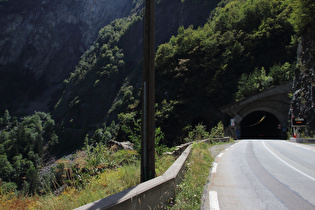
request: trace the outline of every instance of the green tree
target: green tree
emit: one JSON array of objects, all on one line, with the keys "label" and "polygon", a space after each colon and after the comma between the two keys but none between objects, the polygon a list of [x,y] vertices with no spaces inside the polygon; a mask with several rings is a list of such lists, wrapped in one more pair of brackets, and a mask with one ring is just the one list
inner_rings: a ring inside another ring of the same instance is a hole
[{"label": "green tree", "polygon": [[250,96],[270,88],[276,86],[276,85],[280,85],[293,80],[294,73],[293,72],[295,64],[291,64],[287,62],[282,65],[276,64],[270,68],[269,73],[267,76],[264,68],[263,68],[259,71],[256,67],[255,71],[249,74],[244,73],[241,77],[238,82],[238,88],[237,86],[238,91],[236,92],[235,97],[236,101],[242,100]]},{"label": "green tree", "polygon": [[27,191],[32,194],[36,193],[38,191],[39,183],[40,185],[39,181],[38,172],[36,168],[35,168],[33,164],[30,164],[30,166],[26,171],[27,182],[29,183],[29,189]]},{"label": "green tree", "polygon": [[242,100],[250,96],[260,92],[268,88],[270,88],[273,80],[274,79],[270,76],[266,75],[266,71],[263,67],[260,71],[257,67],[254,72],[250,73],[249,75],[245,73],[243,74],[242,75],[238,83],[238,90],[236,93],[235,97],[236,101]]},{"label": "green tree", "polygon": [[[0,161],[0,176],[3,181],[16,183],[18,189],[24,191],[24,193],[35,193],[39,185],[39,181],[38,170],[40,169],[44,157],[49,151],[58,141],[58,137],[55,132],[56,127],[54,121],[49,114],[41,112],[35,112],[35,115],[26,116],[19,122],[10,123],[10,125],[0,132],[0,150],[1,154]],[[9,114],[7,111],[4,118],[9,119]]]},{"label": "green tree", "polygon": [[293,11],[290,18],[290,21],[297,33],[300,34],[304,33],[308,25],[313,24],[315,19],[315,12],[314,14],[315,8],[315,2],[312,0],[294,0],[292,3]]},{"label": "green tree", "polygon": [[212,138],[217,138],[224,137],[224,126],[221,120],[216,126],[211,129],[210,136]]},{"label": "green tree", "polygon": [[191,142],[192,141],[206,139],[210,137],[209,132],[206,131],[206,126],[201,123],[199,123],[199,124],[195,126],[193,130],[188,133],[188,137],[185,138],[186,143],[187,142]]},{"label": "green tree", "polygon": [[24,177],[24,179],[25,179],[27,167],[27,160],[23,158],[24,157],[20,154],[14,157],[13,157],[12,161],[12,165],[14,169],[14,172],[12,176],[12,181],[13,181],[17,184],[20,189],[23,183],[22,181]]},{"label": "green tree", "polygon": [[92,139],[93,142],[101,142],[104,144],[108,143],[111,140],[115,140],[118,134],[118,132],[120,128],[119,124],[116,124],[115,121],[111,121],[113,122],[108,126],[105,124],[103,128],[100,128],[95,131],[93,136]]},{"label": "green tree", "polygon": [[10,122],[11,118],[10,114],[8,110],[5,110],[3,118],[3,124],[9,124]]},{"label": "green tree", "polygon": [[1,154],[0,157],[0,176],[3,180],[7,180],[9,181],[11,177],[12,173],[13,175],[14,170],[10,162],[8,161],[7,156],[6,154]]},{"label": "green tree", "polygon": [[289,81],[292,81],[294,76],[294,68],[295,64],[291,64],[287,62],[282,65],[279,65],[277,64],[271,67],[268,75],[272,77],[273,79],[273,84],[276,85],[282,84]]},{"label": "green tree", "polygon": [[[140,154],[141,148],[141,119],[137,119],[137,121],[134,117],[134,115],[130,115],[130,113],[120,113],[119,115],[119,119],[120,119],[122,124],[121,127],[122,130],[128,137],[133,144],[134,149]],[[162,143],[164,139],[165,135],[163,131],[162,131],[160,127],[156,127],[155,130],[155,148],[156,152],[158,155],[162,155],[167,149],[167,147],[163,144]]]}]

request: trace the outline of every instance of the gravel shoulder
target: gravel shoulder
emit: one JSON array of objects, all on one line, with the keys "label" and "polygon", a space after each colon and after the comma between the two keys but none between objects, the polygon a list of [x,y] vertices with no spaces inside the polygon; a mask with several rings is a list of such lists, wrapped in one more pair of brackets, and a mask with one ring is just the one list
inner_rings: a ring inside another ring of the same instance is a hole
[{"label": "gravel shoulder", "polygon": [[209,151],[211,155],[212,158],[215,158],[219,153],[227,148],[228,148],[232,145],[238,142],[236,140],[235,143],[227,143],[223,144],[215,145],[211,147],[210,147]]}]

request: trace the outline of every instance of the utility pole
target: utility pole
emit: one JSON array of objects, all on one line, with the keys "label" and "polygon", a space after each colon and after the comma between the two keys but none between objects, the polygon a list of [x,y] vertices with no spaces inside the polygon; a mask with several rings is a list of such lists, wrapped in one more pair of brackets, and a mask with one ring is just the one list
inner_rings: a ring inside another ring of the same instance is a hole
[{"label": "utility pole", "polygon": [[144,29],[144,52],[143,81],[142,104],[142,134],[141,157],[141,182],[144,182],[155,177],[155,0],[145,0],[145,6]]}]

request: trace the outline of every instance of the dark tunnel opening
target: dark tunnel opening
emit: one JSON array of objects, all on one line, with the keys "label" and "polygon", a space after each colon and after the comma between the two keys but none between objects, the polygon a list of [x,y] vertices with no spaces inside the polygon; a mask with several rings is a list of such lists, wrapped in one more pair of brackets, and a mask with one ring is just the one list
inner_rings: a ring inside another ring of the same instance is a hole
[{"label": "dark tunnel opening", "polygon": [[262,111],[256,111],[248,115],[242,120],[240,125],[241,127],[241,138],[244,139],[278,139],[282,138],[281,132],[282,130],[280,121],[272,114],[268,112]]}]

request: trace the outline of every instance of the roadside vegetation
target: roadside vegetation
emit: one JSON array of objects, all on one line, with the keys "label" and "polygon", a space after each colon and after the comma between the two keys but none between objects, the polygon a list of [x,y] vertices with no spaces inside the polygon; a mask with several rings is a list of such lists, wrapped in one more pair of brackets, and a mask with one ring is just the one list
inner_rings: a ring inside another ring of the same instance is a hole
[{"label": "roadside vegetation", "polygon": [[213,159],[209,152],[209,148],[214,145],[211,143],[193,143],[192,150],[189,159],[187,164],[186,162],[186,169],[184,178],[182,183],[176,186],[176,197],[170,200],[169,207],[171,209],[200,209],[201,205],[201,199],[203,194],[204,186],[206,185],[209,172]]},{"label": "roadside vegetation", "polygon": [[[119,148],[116,144],[112,145],[103,141],[95,142],[96,138],[96,134],[100,135],[100,130],[98,130],[93,138],[86,137],[84,147],[73,154],[66,156],[55,161],[49,165],[41,167],[35,178],[28,173],[28,166],[20,167],[21,171],[26,170],[21,188],[9,180],[0,180],[0,206],[4,209],[72,209],[77,207],[111,195],[139,184],[140,180],[140,164],[139,151],[131,149],[129,150]],[[211,164],[211,155],[205,150],[209,145],[202,143],[193,146],[193,152],[190,158],[190,162],[187,166],[186,184],[178,186],[182,192],[191,193],[190,188],[194,189],[193,193],[194,197],[193,205],[197,204]],[[156,172],[157,176],[162,175],[171,165],[175,161],[176,157],[172,155],[166,155],[165,151],[172,151],[173,148],[162,147],[156,144]],[[206,127],[201,124],[194,127],[189,133],[189,139],[185,139],[189,142],[207,138],[217,137],[223,135],[223,126],[221,122],[211,130],[211,132],[206,131]],[[189,205],[186,193],[184,200],[179,196],[175,202],[178,206],[183,200],[183,205]],[[136,130],[131,136],[137,145],[140,137]],[[156,134],[157,144],[163,136],[163,133],[158,128]],[[117,126],[113,124],[112,129],[104,128],[109,132],[115,133]],[[6,115],[2,120],[11,118]],[[33,186],[33,188],[25,188],[25,186]],[[0,162],[9,164],[9,162],[2,161]],[[36,185],[30,185],[36,183]]]},{"label": "roadside vegetation", "polygon": [[[139,153],[135,150],[127,150],[119,148],[115,145],[109,146],[101,142],[92,144],[87,137],[85,146],[74,154],[66,156],[56,161],[52,164],[46,167],[42,168],[38,181],[40,185],[37,192],[33,193],[30,191],[21,191],[12,183],[0,181],[0,203],[1,209],[72,209],[80,206],[119,192],[125,189],[135,186],[140,183],[140,160]],[[156,172],[157,176],[163,174],[170,166],[174,161],[176,157],[172,155],[157,155],[156,166]]]},{"label": "roadside vegetation", "polygon": [[[208,181],[209,171],[214,160],[210,153],[209,148],[217,144],[223,144],[223,142],[216,142],[212,141],[213,138],[222,137],[224,136],[224,130],[222,122],[219,122],[216,126],[211,129],[211,132],[207,132],[205,127],[201,124],[197,125],[190,133],[189,131],[189,136],[195,136],[193,139],[194,141],[190,155],[188,161],[186,161],[186,166],[184,178],[180,184],[176,187],[175,194],[175,198],[170,199],[168,209],[200,209],[203,192],[205,186]],[[196,140],[209,139],[209,141],[198,143],[197,144]],[[229,143],[234,142],[231,139]]]},{"label": "roadside vegetation", "polygon": [[[72,208],[112,194],[137,184],[139,179],[139,163],[141,116],[140,97],[141,89],[135,72],[127,72],[129,62],[125,55],[121,42],[129,32],[141,23],[142,17],[136,14],[132,17],[117,20],[100,30],[98,38],[88,51],[83,54],[76,68],[64,82],[64,90],[55,106],[52,114],[37,112],[28,116],[11,116],[7,109],[0,119],[0,206],[5,209],[42,208],[59,209]],[[296,59],[296,51],[301,35],[314,20],[314,0],[263,0],[243,1],[230,0],[221,2],[211,14],[208,22],[202,27],[179,27],[178,34],[157,48],[156,57],[157,90],[156,99],[156,132],[157,174],[162,174],[171,164],[176,157],[161,155],[182,143],[223,135],[223,122],[211,130],[214,125],[223,118],[218,112],[218,107],[274,86],[291,80]],[[177,208],[185,208],[188,194],[197,195],[191,199],[194,204],[187,204],[187,208],[195,208],[199,202],[199,188],[193,184],[203,183],[203,179],[190,181],[196,174],[186,176],[186,182],[177,187],[184,195],[178,194],[174,201]],[[187,174],[206,170],[212,160],[205,153],[207,146],[200,144],[193,147],[201,156],[200,160],[194,160],[194,154],[187,168]],[[1,110],[12,104],[17,104],[13,96],[27,86],[23,83],[16,87],[10,83],[12,87],[10,91],[3,89],[1,99],[6,99]],[[10,77],[0,77],[4,81],[18,78],[33,81],[33,76],[27,72],[22,75],[3,69],[2,73]],[[113,140],[118,141],[130,141],[134,150],[123,150],[109,143]],[[0,0],[1,11],[7,6],[14,8],[22,0]],[[28,90],[30,95],[41,86],[40,82]],[[114,81],[123,80],[130,74],[121,88]],[[117,88],[119,92],[113,100],[109,100],[112,93]],[[70,154],[63,157],[54,159],[58,155]],[[194,169],[196,163],[202,168]],[[106,116],[100,115],[106,109]]]}]

